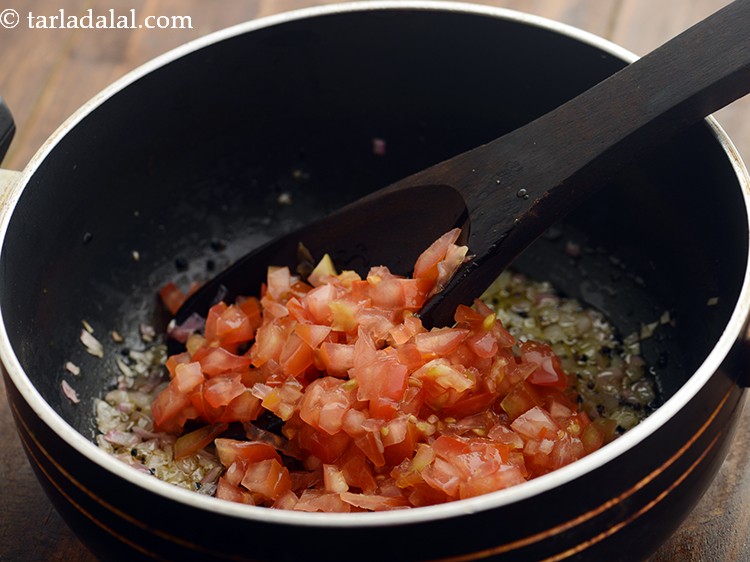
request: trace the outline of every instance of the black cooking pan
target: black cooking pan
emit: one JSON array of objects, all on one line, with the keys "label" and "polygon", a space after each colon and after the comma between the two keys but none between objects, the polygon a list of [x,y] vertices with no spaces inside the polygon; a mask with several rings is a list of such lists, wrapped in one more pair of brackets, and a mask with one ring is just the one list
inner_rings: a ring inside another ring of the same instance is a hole
[{"label": "black cooking pan", "polygon": [[[379,187],[528,122],[617,70],[634,57],[613,45],[567,27],[501,10],[443,3],[370,3],[305,11],[231,28],[157,59],[114,85],[76,113],[42,148],[23,172],[11,176],[3,209],[0,260],[0,350],[11,407],[32,466],[51,499],[84,543],[103,559],[246,560],[420,560],[541,559],[632,560],[646,557],[676,528],[706,488],[725,455],[740,408],[747,362],[743,353],[748,307],[748,220],[746,172],[728,140],[712,119],[700,124],[616,178],[593,201],[550,231],[513,266],[603,311],[625,336],[668,314],[670,319],[641,345],[657,379],[663,403],[650,418],[603,449],[559,471],[511,489],[446,505],[379,514],[307,514],[230,504],[179,489],[136,472],[95,447],[93,401],[114,384],[118,372],[114,359],[124,346],[140,347],[139,324],[166,325],[155,293],[169,279],[184,284],[207,277],[250,248]],[[101,335],[115,329],[127,339],[120,345],[103,336],[105,359],[89,356],[77,339],[84,319]],[[75,405],[60,392],[62,379],[71,383],[82,400]],[[72,380],[63,365],[69,360],[81,366],[82,375]],[[569,241],[582,245],[582,256],[574,259],[564,251]]]}]

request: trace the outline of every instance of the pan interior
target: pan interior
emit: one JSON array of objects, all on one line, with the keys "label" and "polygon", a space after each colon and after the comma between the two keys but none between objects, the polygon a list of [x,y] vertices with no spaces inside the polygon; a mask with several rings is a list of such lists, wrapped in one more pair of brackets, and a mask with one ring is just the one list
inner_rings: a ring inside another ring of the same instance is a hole
[{"label": "pan interior", "polygon": [[[157,305],[157,288],[172,279],[183,285],[212,274],[251,247],[403,176],[496,137],[553,108],[621,67],[625,63],[599,48],[545,28],[476,14],[397,9],[329,15],[289,22],[224,39],[179,58],[131,83],[91,112],[64,135],[31,176],[12,217],[0,259],[0,304],[13,349],[30,378],[51,406],[84,435],[93,436],[93,398],[101,395],[118,375],[115,358],[123,346],[109,339],[111,329],[125,336],[127,346],[142,347],[138,332],[142,322],[162,328],[166,322]],[[737,175],[710,127],[701,123],[652,156],[619,174],[601,193],[529,249],[515,266],[604,311],[624,335],[668,314],[673,322],[662,327],[642,346],[658,377],[665,398],[673,394],[705,358],[723,331],[740,292],[748,254],[746,210]],[[106,348],[104,359],[88,355],[78,338],[85,320]],[[59,390],[63,378],[75,386],[82,403],[72,405]],[[570,240],[585,248],[582,257],[573,260],[564,250]],[[82,367],[76,378],[64,370],[68,360]]]}]

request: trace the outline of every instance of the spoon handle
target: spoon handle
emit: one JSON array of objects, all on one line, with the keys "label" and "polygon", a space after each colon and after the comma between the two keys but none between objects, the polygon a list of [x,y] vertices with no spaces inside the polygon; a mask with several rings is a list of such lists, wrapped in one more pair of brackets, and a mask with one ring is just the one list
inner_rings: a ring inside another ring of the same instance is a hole
[{"label": "spoon handle", "polygon": [[604,184],[617,168],[642,156],[681,131],[750,91],[750,0],[736,0],[724,8],[565,104],[507,135],[408,178],[407,183],[447,184],[459,191],[466,202],[471,220],[470,249],[477,257],[460,270],[446,288],[426,305],[421,314],[427,323],[442,325],[450,322],[457,304],[469,302],[484,290],[502,269],[547,227],[576,207],[582,200]]}]

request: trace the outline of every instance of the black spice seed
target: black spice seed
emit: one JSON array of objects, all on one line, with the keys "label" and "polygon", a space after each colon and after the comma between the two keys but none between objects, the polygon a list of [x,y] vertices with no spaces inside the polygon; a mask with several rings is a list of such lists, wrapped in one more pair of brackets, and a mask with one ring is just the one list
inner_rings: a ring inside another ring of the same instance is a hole
[{"label": "black spice seed", "polygon": [[216,268],[216,264],[214,260],[209,259],[209,260],[206,261],[206,267],[207,271],[214,271]]},{"label": "black spice seed", "polygon": [[175,259],[175,266],[177,270],[182,272],[187,270],[189,265],[188,260],[182,257],[179,257]]},{"label": "black spice seed", "polygon": [[218,252],[226,249],[227,245],[225,241],[219,239],[215,239],[211,241],[210,245],[213,250]]},{"label": "black spice seed", "polygon": [[134,448],[132,448],[130,452],[130,453],[132,457],[136,457],[137,455],[137,450]]}]

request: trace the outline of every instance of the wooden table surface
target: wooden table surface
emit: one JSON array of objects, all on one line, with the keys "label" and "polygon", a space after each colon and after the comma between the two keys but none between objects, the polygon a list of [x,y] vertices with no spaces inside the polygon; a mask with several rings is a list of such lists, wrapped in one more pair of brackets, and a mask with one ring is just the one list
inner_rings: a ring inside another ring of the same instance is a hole
[{"label": "wooden table surface", "polygon": [[[305,0],[231,0],[222,2],[207,0],[96,0],[7,0],[0,4],[0,23],[6,23],[3,10],[15,9],[21,20],[15,28],[0,28],[0,93],[14,113],[18,131],[2,167],[20,171],[43,142],[72,112],[109,83],[153,57],[190,40],[226,26],[275,13],[322,3]],[[4,447],[0,459],[0,561],[51,561],[82,562],[94,559],[65,525],[45,497],[22,452],[6,400],[0,398],[0,435]],[[728,457],[708,492],[679,530],[653,557],[652,562],[750,560],[750,477],[750,408],[745,411]],[[729,2],[726,0],[480,0],[481,3],[524,11],[568,23],[607,38],[641,55]],[[111,8],[119,15],[134,10],[139,22],[148,16],[189,16],[193,28],[104,30],[88,29],[31,29],[29,17],[58,15],[61,8],[68,14],[108,14]],[[750,99],[743,99],[716,115],[747,161],[750,155]]]}]

